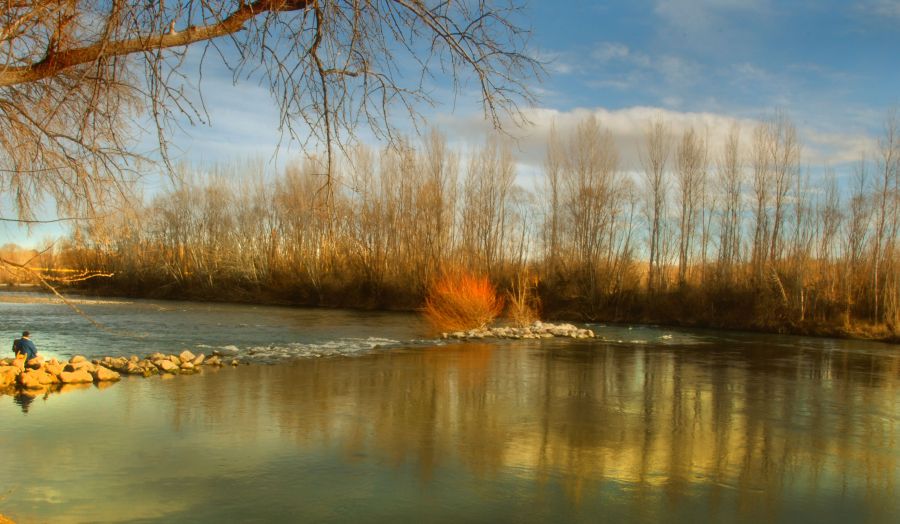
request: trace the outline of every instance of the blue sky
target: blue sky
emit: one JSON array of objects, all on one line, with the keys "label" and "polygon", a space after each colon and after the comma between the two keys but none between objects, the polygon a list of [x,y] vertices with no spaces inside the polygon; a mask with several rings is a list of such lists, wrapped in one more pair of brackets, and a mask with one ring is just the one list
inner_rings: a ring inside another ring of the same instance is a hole
[{"label": "blue sky", "polygon": [[[538,106],[527,110],[533,127],[508,130],[519,139],[517,153],[523,174],[538,176],[546,134],[552,121],[563,131],[589,114],[597,115],[619,140],[626,165],[635,152],[643,128],[653,115],[662,115],[676,131],[687,126],[706,127],[714,136],[736,121],[749,126],[780,108],[796,122],[804,147],[804,164],[818,171],[827,165],[846,175],[852,162],[873,147],[888,110],[900,104],[900,0],[796,1],[754,0],[636,0],[624,2],[577,1],[555,2],[530,1],[525,12],[526,23],[533,27],[532,50],[546,63],[547,75],[533,87],[539,98]],[[198,165],[256,156],[270,161],[274,169],[303,154],[295,144],[283,144],[276,160],[272,160],[280,135],[277,129],[277,110],[267,91],[253,82],[233,86],[230,74],[214,67],[204,71],[203,89],[211,121],[173,137],[180,146],[179,158]],[[462,93],[453,104],[423,109],[429,121],[444,130],[452,142],[462,146],[479,144],[488,128],[475,101]],[[30,243],[59,229],[36,229],[29,234],[7,225],[0,227],[0,245],[9,240]],[[138,137],[147,148],[152,147],[153,136]]]},{"label": "blue sky", "polygon": [[[519,156],[524,170],[539,168],[543,142],[552,120],[563,130],[592,111],[619,137],[626,153],[656,110],[672,123],[674,132],[687,125],[710,128],[712,134],[727,128],[733,119],[749,124],[779,109],[785,111],[797,124],[805,145],[804,163],[815,166],[844,166],[872,147],[889,109],[900,105],[900,0],[804,1],[744,0],[637,0],[626,2],[529,2],[524,16],[533,29],[532,46],[535,55],[546,63],[547,75],[533,87],[539,98],[537,107],[530,109],[531,128],[509,130],[521,139]],[[211,126],[189,129],[189,136],[175,141],[185,145],[183,158],[204,164],[236,155],[256,155],[270,160],[279,137],[276,110],[267,92],[251,82],[232,87],[230,76],[211,70],[204,76],[205,100],[211,115]],[[429,121],[441,127],[454,142],[478,144],[488,129],[475,100],[462,93],[452,104],[422,109]],[[303,153],[294,144],[280,148],[277,166]]]}]

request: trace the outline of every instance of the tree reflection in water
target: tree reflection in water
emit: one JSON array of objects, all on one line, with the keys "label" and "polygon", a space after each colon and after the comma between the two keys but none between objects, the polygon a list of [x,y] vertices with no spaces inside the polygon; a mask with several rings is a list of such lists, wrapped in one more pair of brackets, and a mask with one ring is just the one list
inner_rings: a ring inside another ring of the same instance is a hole
[{"label": "tree reflection in water", "polygon": [[[885,521],[897,516],[898,453],[896,428],[900,358],[894,351],[835,351],[744,342],[687,346],[613,345],[597,342],[548,341],[496,345],[475,343],[380,352],[364,356],[311,359],[278,366],[250,366],[210,373],[204,377],[177,377],[164,383],[128,381],[96,395],[117,395],[118,409],[137,419],[159,411],[171,433],[196,439],[204,453],[188,447],[182,452],[222,467],[216,450],[238,450],[224,456],[240,458],[240,473],[283,463],[291,456],[335,457],[342,466],[319,473],[316,483],[339,490],[348,483],[347,472],[372,468],[412,473],[423,490],[464,491],[460,486],[512,486],[535,507],[548,506],[561,488],[567,507],[603,507],[634,520],[649,520],[698,510],[708,519],[788,520],[804,509],[827,515],[830,507],[862,508],[853,516]],[[148,395],[156,396],[157,411],[147,409]]]}]

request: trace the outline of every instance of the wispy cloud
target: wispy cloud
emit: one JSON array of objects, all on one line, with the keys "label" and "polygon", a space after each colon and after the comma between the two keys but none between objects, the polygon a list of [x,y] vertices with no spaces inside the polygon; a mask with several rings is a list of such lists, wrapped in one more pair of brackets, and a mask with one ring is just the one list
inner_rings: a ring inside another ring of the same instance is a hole
[{"label": "wispy cloud", "polygon": [[858,11],[873,17],[886,18],[893,18],[900,19],[900,0],[862,0],[856,6]]},{"label": "wispy cloud", "polygon": [[769,11],[769,2],[765,0],[655,0],[654,14],[678,30],[696,35],[721,31],[726,25],[730,25],[728,17],[737,13],[745,13],[761,14]]}]

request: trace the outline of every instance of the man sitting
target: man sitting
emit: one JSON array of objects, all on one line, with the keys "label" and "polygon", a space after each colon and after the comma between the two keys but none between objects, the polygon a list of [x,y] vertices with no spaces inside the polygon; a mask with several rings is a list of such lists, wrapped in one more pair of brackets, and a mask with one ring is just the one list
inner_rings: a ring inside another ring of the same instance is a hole
[{"label": "man sitting", "polygon": [[27,330],[23,332],[21,339],[15,339],[13,345],[13,351],[18,359],[20,355],[24,355],[26,363],[37,356],[37,350],[35,345],[29,338],[30,334]]}]

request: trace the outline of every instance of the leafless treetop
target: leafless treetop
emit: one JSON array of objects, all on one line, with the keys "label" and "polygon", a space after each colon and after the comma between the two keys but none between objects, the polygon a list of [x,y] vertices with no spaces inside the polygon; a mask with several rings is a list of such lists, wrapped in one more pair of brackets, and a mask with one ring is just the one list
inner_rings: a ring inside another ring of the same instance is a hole
[{"label": "leafless treetop", "polygon": [[[223,63],[238,81],[255,81],[267,86],[280,110],[281,131],[304,144],[324,144],[331,160],[333,147],[347,143],[361,124],[390,140],[396,132],[392,113],[418,121],[420,109],[446,94],[432,89],[432,80],[450,79],[453,95],[474,84],[486,117],[498,127],[506,115],[519,116],[519,104],[532,102],[527,83],[541,72],[539,64],[527,55],[527,30],[520,26],[520,0],[256,0],[197,0],[128,2],[116,0],[0,0],[0,191],[13,199],[17,219],[34,218],[34,203],[50,195],[66,213],[90,211],[107,190],[125,192],[135,171],[134,126],[155,126],[163,160],[168,164],[167,139],[180,121],[206,122],[201,79],[204,66],[211,60]],[[201,51],[188,57],[191,47]]]}]

